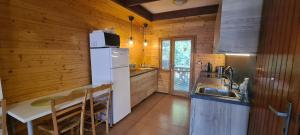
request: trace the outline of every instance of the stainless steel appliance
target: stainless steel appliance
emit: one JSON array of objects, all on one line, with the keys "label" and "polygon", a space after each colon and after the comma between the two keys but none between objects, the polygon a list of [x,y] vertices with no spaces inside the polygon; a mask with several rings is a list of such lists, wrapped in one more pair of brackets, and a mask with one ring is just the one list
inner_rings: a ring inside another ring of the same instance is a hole
[{"label": "stainless steel appliance", "polygon": [[217,66],[216,69],[217,74],[218,72],[218,76],[223,76],[224,75],[224,71],[225,67],[223,66]]},{"label": "stainless steel appliance", "polygon": [[90,45],[91,49],[96,48],[103,48],[110,47],[119,48],[120,46],[120,39],[119,35],[113,33],[109,33],[101,30],[97,30],[90,33]]}]

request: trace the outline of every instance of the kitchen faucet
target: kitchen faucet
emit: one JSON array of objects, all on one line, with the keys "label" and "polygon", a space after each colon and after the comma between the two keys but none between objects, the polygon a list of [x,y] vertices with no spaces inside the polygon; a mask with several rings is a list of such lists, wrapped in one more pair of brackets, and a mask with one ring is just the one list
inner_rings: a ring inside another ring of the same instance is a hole
[{"label": "kitchen faucet", "polygon": [[[233,68],[231,66],[227,66],[224,71],[225,71],[225,75],[229,80],[230,80],[229,89],[230,90],[232,90],[233,86]],[[227,76],[226,75],[227,74],[229,74],[229,77]]]}]

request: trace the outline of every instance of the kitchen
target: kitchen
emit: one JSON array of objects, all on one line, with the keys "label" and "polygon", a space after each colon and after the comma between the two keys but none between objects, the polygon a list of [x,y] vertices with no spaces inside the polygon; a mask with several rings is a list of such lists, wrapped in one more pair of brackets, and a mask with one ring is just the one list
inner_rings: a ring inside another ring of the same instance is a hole
[{"label": "kitchen", "polygon": [[[247,134],[252,135],[278,134],[293,135],[299,134],[299,111],[299,71],[300,25],[300,2],[296,0],[247,0],[145,0],[54,0],[50,1],[28,0],[0,0],[0,51],[1,125],[1,134],[57,134],[64,132],[74,134],[144,134],[237,135]],[[56,116],[76,106],[80,108],[70,128],[62,122],[66,119]],[[99,102],[94,95],[102,97],[104,103],[99,114],[92,114],[97,108],[95,103]],[[55,104],[62,103],[62,107],[57,109]]]}]

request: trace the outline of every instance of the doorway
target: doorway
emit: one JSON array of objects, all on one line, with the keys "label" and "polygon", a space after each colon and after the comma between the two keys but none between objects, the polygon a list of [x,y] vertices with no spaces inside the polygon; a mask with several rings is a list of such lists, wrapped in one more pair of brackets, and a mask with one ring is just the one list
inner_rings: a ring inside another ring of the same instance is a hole
[{"label": "doorway", "polygon": [[170,38],[162,39],[161,42],[161,70],[162,70],[164,74],[168,74],[170,76],[169,85],[169,93],[173,95],[186,96],[188,96],[192,86],[193,74],[192,76],[193,70],[193,58],[194,38],[192,37],[181,37],[179,38]]}]

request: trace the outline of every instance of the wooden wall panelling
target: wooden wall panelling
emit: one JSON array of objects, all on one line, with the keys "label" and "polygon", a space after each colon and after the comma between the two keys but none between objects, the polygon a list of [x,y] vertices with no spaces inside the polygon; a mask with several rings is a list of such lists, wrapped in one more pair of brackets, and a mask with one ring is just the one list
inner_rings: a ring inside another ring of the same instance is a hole
[{"label": "wooden wall panelling", "polygon": [[299,98],[300,90],[297,78],[299,78],[299,69],[297,67],[299,63],[296,58],[299,57],[300,40],[298,38],[300,37],[299,28],[299,21],[300,2],[296,0],[287,1],[281,0],[276,0],[272,1],[265,1],[261,40],[259,49],[257,69],[257,75],[254,92],[253,108],[251,112],[249,135],[262,135],[269,134],[280,135],[283,131],[282,127],[284,122],[283,119],[276,116],[268,110],[268,105],[271,105],[279,111],[285,111],[288,102],[292,102],[293,106],[290,129],[290,135],[299,134],[299,122],[298,115],[300,111],[299,102]]},{"label": "wooden wall panelling", "polygon": [[[271,119],[274,114],[271,114],[273,113],[269,111],[268,106],[269,105],[273,105],[270,101],[272,98],[272,93],[274,90],[274,83],[277,79],[275,81],[275,71],[276,67],[277,53],[278,47],[276,41],[276,37],[280,28],[279,22],[276,22],[272,27],[273,32],[269,34],[271,35],[269,39],[266,43],[270,44],[268,48],[270,49],[269,56],[269,57],[267,60],[268,64],[267,65],[267,69],[268,73],[267,80],[265,96],[263,104],[264,109],[262,117],[265,125],[267,125],[263,128],[265,128],[265,132],[261,133],[264,134],[268,132],[270,128],[271,122],[272,121]],[[273,16],[270,17],[273,19],[279,19],[280,10],[275,10],[272,12],[274,12]],[[279,5],[278,1],[277,3],[274,3],[275,7],[278,7]]]},{"label": "wooden wall panelling", "polygon": [[[277,37],[284,35],[284,38],[278,38],[278,42],[276,42],[280,48],[278,49],[280,49],[277,55],[278,55],[277,66],[276,78],[278,77],[277,84],[277,89],[275,86],[276,90],[274,95],[273,93],[273,99],[271,102],[273,103],[274,107],[279,109],[280,110],[285,110],[287,106],[288,103],[286,99],[287,99],[287,94],[283,92],[289,90],[284,88],[289,88],[289,84],[291,71],[289,67],[292,65],[287,65],[288,59],[289,49],[291,46],[290,42],[292,21],[293,16],[293,12],[295,1],[285,1],[280,4],[283,9],[280,16],[281,20],[283,20],[280,31]],[[280,118],[279,118],[273,115],[273,119],[270,130],[272,130],[268,133],[274,134],[282,132],[282,126],[285,122]],[[283,46],[286,45],[288,46]]]},{"label": "wooden wall panelling", "polygon": [[[109,0],[92,1],[79,0],[75,1],[63,0],[41,1],[37,0],[4,0],[0,2],[0,23],[1,27],[0,32],[0,77],[3,78],[4,95],[10,104],[68,89],[85,85],[90,83],[90,71],[88,38],[88,34],[91,30],[109,28],[113,28],[121,37],[121,47],[130,47],[130,61],[138,65],[142,64],[143,56],[142,50],[143,48],[142,24],[147,21]],[[137,18],[134,22],[133,33],[135,43],[132,47],[127,44],[130,33],[130,24],[128,20],[128,15],[133,15]]]},{"label": "wooden wall panelling", "polygon": [[[260,117],[259,121],[263,121],[263,123],[267,126],[263,127],[259,127],[259,131],[263,128],[268,127],[269,124],[267,120],[269,119],[268,115],[266,114],[269,112],[267,103],[270,95],[269,94],[271,90],[270,86],[272,82],[271,81],[272,71],[272,67],[274,55],[273,56],[275,48],[276,47],[272,47],[271,43],[273,38],[271,36],[267,37],[266,38],[264,44],[267,44],[267,48],[266,55],[269,57],[267,57],[265,62],[266,62],[265,68],[266,74],[264,77],[266,77],[265,79],[265,83],[263,83],[263,89],[259,89],[263,91],[262,94],[262,108],[261,112],[262,114]],[[272,31],[275,31],[276,29],[277,28],[273,25],[270,25],[269,29]],[[274,14],[274,16],[271,15],[270,18],[272,18],[276,16],[278,14]],[[276,13],[278,12],[273,12]],[[270,23],[272,23],[271,21]],[[271,34],[273,34],[272,32]]]},{"label": "wooden wall panelling", "polygon": [[[278,61],[279,51],[280,47],[279,47],[278,43],[281,38],[277,38],[280,33],[283,25],[283,21],[278,21],[274,24],[274,28],[273,37],[270,42],[270,44],[273,44],[273,52],[271,56],[272,56],[272,63],[270,69],[271,67],[270,82],[271,86],[270,87],[268,96],[266,104],[266,108],[267,110],[265,113],[267,124],[267,129],[265,129],[265,133],[271,133],[274,125],[273,124],[274,119],[278,119],[276,115],[268,109],[268,105],[272,105],[270,106],[277,108],[275,109],[279,109],[273,98],[277,98],[273,96],[275,94],[277,89],[276,86],[279,80],[280,73],[276,73],[278,67],[277,66]],[[280,20],[282,16],[282,13],[284,13],[284,10],[276,10],[277,13],[275,17],[274,15],[274,20]],[[281,0],[279,1],[277,1],[277,3],[276,7],[279,8],[280,8],[281,4],[283,4]]]},{"label": "wooden wall panelling", "polygon": [[[267,60],[269,57],[268,53],[266,53],[269,49],[269,44],[265,45],[261,45],[266,43],[266,40],[261,40],[260,43],[261,44],[259,47],[257,59],[258,64],[257,65],[257,71],[253,93],[254,93],[253,106],[252,110],[250,114],[251,119],[250,124],[250,128],[249,133],[252,134],[256,134],[260,131],[259,127],[255,127],[258,122],[264,122],[262,121],[261,121],[262,115],[260,115],[263,109],[264,109],[263,106],[262,102],[264,98],[265,86],[267,80],[268,74],[266,67],[267,67]],[[261,31],[261,39],[265,39],[267,36],[268,32],[266,31],[271,30],[272,30],[272,25],[269,25],[270,21],[264,21],[269,19],[270,17],[268,14],[270,10],[267,10],[270,4],[269,2],[269,5],[268,5],[264,4],[266,6],[262,9],[264,9],[263,16],[262,28],[268,29],[264,31]]]},{"label": "wooden wall panelling", "polygon": [[300,24],[299,26],[300,20],[299,21],[300,15],[300,1],[297,1],[297,0],[292,3],[294,7],[292,8],[291,9],[293,13],[291,16],[294,18],[292,22],[291,29],[292,29],[291,33],[290,42],[291,46],[289,49],[288,60],[287,64],[288,66],[287,71],[291,71],[290,80],[286,80],[291,82],[289,86],[285,89],[283,94],[286,96],[287,95],[288,100],[293,102],[295,106],[296,105],[297,105],[292,111],[292,116],[290,130],[290,134],[300,134],[299,128],[300,128],[299,116],[300,112],[300,97],[299,99],[300,93],[300,88],[299,84],[300,80],[299,81],[300,75],[299,67],[300,63],[299,59],[300,57]]}]

